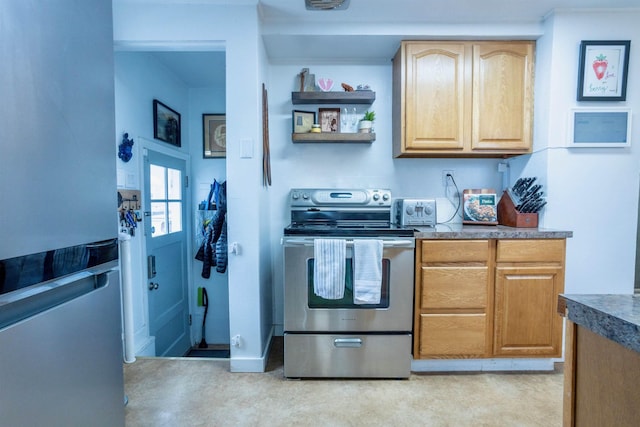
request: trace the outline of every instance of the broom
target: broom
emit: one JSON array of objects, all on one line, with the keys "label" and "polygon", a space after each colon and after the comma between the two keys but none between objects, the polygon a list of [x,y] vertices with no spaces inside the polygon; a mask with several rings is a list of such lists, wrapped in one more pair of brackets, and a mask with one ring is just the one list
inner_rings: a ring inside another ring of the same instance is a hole
[{"label": "broom", "polygon": [[198,288],[203,292],[199,296],[199,305],[204,305],[205,309],[202,327],[202,338],[197,348],[207,348],[208,346],[205,337],[205,326],[208,309],[208,297],[207,293],[206,288],[202,287],[203,288]]}]

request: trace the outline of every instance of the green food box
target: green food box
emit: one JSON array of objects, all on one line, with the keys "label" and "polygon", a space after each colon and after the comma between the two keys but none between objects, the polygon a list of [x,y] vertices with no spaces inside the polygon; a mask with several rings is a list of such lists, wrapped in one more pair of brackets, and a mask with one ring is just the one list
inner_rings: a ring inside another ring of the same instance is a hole
[{"label": "green food box", "polygon": [[497,208],[497,196],[494,189],[465,189],[463,192],[463,224],[498,225]]}]

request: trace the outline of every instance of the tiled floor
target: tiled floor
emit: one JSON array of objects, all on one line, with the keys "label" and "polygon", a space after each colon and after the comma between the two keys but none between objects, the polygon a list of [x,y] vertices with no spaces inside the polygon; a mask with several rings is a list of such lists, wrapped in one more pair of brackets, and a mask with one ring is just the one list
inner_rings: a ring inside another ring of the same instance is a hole
[{"label": "tiled floor", "polygon": [[562,426],[562,372],[542,373],[414,374],[407,380],[288,380],[283,378],[282,357],[282,339],[275,339],[266,373],[230,373],[228,360],[139,358],[134,364],[125,365],[125,391],[129,399],[126,409],[126,425],[130,427],[147,426],[356,426]]}]

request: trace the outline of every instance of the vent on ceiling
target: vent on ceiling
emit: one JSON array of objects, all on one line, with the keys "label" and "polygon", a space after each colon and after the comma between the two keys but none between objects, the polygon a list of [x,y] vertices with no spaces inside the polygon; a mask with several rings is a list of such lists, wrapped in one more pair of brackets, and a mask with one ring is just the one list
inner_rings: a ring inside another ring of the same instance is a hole
[{"label": "vent on ceiling", "polygon": [[344,10],[348,8],[350,0],[305,0],[306,10]]}]

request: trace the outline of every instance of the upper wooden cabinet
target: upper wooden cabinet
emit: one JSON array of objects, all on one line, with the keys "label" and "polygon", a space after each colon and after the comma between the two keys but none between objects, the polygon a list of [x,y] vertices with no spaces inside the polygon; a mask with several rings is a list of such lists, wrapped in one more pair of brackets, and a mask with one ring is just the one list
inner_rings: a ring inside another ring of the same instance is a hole
[{"label": "upper wooden cabinet", "polygon": [[460,42],[404,41],[393,60],[393,133],[395,157],[500,157],[528,153],[532,146],[534,43],[530,41],[496,42]]}]

